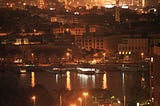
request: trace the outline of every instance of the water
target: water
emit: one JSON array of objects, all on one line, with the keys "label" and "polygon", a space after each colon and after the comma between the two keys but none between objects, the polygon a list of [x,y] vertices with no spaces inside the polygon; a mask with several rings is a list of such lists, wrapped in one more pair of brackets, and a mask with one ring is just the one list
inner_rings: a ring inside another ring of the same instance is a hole
[{"label": "water", "polygon": [[[20,74],[20,76],[19,80],[21,85],[24,86],[29,86],[33,87],[37,84],[43,85],[44,87],[52,93],[53,90],[58,90],[63,88],[64,86],[66,90],[83,89],[107,89],[113,92],[114,95],[118,97],[122,97],[127,87],[129,88],[132,84],[136,84],[134,82],[135,79],[133,75],[133,72],[123,73],[120,71],[109,71],[102,74],[95,74],[91,75],[85,74],[81,74],[70,71],[65,72],[67,73],[62,74],[58,74],[47,72],[37,72],[33,71],[35,72],[29,72],[25,74]],[[125,84],[126,83],[128,84]]]},{"label": "water", "polygon": [[[108,71],[104,70],[105,72],[106,73],[96,74],[82,74],[72,71],[69,70],[64,73],[60,73],[58,74],[44,70],[39,71],[35,70],[22,74],[17,73],[13,73],[13,74],[16,78],[21,86],[26,87],[33,87],[33,88],[37,85],[41,85],[47,89],[51,95],[55,96],[55,91],[57,92],[63,89],[70,91],[79,90],[83,89],[84,90],[98,89],[101,90],[108,90],[112,92],[112,96],[118,98],[123,102],[123,97],[126,96],[126,100],[129,101],[130,99],[130,92],[132,92],[132,89],[133,87],[138,85],[139,87],[139,82],[141,82],[141,75],[141,71],[127,71],[123,72],[119,70],[113,70],[115,71],[109,70]],[[6,71],[1,73],[0,78],[5,75],[7,75]],[[146,77],[144,76],[146,75],[142,74],[143,77]],[[59,100],[58,98],[55,100]],[[1,82],[3,83],[2,79]]]}]

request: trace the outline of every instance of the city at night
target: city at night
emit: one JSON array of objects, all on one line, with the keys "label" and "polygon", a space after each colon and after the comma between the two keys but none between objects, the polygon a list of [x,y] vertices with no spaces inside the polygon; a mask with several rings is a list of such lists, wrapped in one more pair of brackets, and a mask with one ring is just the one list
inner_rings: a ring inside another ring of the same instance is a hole
[{"label": "city at night", "polygon": [[160,106],[160,0],[0,0],[0,106]]}]

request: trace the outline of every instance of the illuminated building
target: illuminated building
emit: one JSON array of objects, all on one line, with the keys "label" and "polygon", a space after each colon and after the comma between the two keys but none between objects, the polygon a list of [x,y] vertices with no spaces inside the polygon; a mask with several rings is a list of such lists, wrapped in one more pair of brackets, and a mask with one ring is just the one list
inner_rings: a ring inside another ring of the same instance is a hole
[{"label": "illuminated building", "polygon": [[85,50],[97,49],[106,50],[107,49],[106,45],[107,41],[106,42],[106,37],[102,36],[89,35],[85,35],[83,36],[75,36],[75,44],[80,48],[87,49]]},{"label": "illuminated building", "polygon": [[38,5],[37,3],[39,9],[40,7],[42,10],[45,6],[43,5],[45,5],[44,0],[38,0]]},{"label": "illuminated building", "polygon": [[[69,34],[77,36],[80,35],[80,36],[84,35],[85,32],[86,34],[87,30],[85,26],[75,26],[77,27],[73,26],[61,26],[59,27],[53,28],[53,34],[64,34],[66,32],[71,33]],[[89,26],[89,32],[96,32],[96,26],[92,25],[94,26]]]},{"label": "illuminated building", "polygon": [[144,57],[148,55],[148,48],[149,50],[148,45],[149,43],[148,38],[122,38],[122,42],[118,44],[118,54],[121,55],[133,55],[131,56],[138,58],[136,59],[140,59],[142,58],[141,55],[142,52]]}]

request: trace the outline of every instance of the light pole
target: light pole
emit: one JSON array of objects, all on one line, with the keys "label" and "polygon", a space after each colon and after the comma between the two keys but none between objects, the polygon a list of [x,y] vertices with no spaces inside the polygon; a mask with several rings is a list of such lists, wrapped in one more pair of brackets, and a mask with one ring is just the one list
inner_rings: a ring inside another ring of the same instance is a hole
[{"label": "light pole", "polygon": [[88,96],[88,93],[87,92],[83,92],[83,96],[85,97],[85,102],[84,100],[85,106],[86,106],[86,96]]},{"label": "light pole", "polygon": [[36,96],[32,96],[33,104],[33,106],[36,106]]},{"label": "light pole", "polygon": [[141,56],[141,57],[142,62],[144,58],[144,53],[142,51]]},{"label": "light pole", "polygon": [[31,59],[32,63],[34,63],[34,53],[31,53],[31,57],[32,61]]},{"label": "light pole", "polygon": [[70,58],[70,53],[68,52],[66,54],[68,62]]},{"label": "light pole", "polygon": [[80,102],[80,106],[82,106],[82,98],[78,98],[79,102]]}]

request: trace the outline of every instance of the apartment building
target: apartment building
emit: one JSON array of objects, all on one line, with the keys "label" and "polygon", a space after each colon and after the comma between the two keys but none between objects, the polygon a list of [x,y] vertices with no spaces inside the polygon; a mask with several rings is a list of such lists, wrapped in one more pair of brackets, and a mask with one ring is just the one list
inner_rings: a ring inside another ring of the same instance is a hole
[{"label": "apartment building", "polygon": [[72,35],[76,35],[74,36],[78,35],[82,35],[80,36],[84,35],[84,33],[88,32],[86,31],[91,32],[96,32],[96,26],[89,26],[89,28],[88,28],[85,26],[58,26],[60,27],[53,28],[53,34],[64,34],[66,32],[70,33]]},{"label": "apartment building", "polygon": [[149,46],[149,39],[147,38],[122,38],[121,42],[118,44],[118,54],[121,55],[131,55],[138,58],[143,58],[147,56],[148,56]]}]

